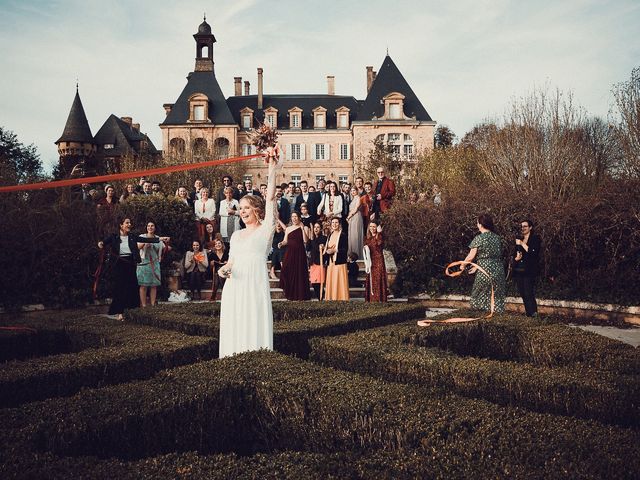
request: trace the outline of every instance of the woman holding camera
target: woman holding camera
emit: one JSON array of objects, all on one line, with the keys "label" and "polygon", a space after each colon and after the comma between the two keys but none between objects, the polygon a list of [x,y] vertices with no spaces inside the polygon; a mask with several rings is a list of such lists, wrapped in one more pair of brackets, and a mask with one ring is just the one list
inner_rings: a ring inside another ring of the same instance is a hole
[{"label": "woman holding camera", "polygon": [[540,237],[533,232],[533,222],[530,220],[525,220],[521,222],[521,232],[522,238],[516,238],[515,242],[516,246],[516,252],[513,267],[513,275],[517,285],[519,293],[523,300],[526,315],[530,317],[537,315],[537,305],[535,297],[535,284],[539,269],[539,258],[542,241]]}]

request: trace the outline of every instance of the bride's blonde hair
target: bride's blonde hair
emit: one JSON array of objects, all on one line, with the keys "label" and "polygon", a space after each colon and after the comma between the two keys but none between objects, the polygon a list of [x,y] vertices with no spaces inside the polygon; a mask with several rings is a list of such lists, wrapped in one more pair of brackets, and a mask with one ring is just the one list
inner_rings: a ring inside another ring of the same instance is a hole
[{"label": "bride's blonde hair", "polygon": [[249,194],[242,197],[240,201],[246,200],[250,206],[253,210],[258,220],[260,221],[264,220],[265,214],[265,203],[264,199],[260,196],[251,194]]}]

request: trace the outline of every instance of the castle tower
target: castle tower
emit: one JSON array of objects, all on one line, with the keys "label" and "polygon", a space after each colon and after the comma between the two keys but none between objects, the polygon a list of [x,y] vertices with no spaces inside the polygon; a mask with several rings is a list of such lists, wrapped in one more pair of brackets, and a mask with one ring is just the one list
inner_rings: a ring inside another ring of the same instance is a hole
[{"label": "castle tower", "polygon": [[193,35],[196,43],[196,58],[195,71],[207,71],[212,72],[214,71],[213,50],[213,45],[216,41],[215,37],[212,33],[211,26],[206,21],[206,15],[203,22],[199,25],[197,33]]},{"label": "castle tower", "polygon": [[96,168],[94,156],[96,151],[96,147],[79,94],[77,84],[76,87],[76,92],[62,136],[55,143],[58,148],[60,167],[60,172],[63,177],[76,176],[88,176],[96,174]]}]

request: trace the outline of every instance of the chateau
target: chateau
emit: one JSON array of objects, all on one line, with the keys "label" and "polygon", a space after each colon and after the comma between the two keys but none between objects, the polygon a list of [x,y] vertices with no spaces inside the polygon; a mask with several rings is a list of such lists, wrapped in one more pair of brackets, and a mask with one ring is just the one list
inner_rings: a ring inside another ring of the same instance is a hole
[{"label": "chateau", "polygon": [[[251,94],[249,81],[242,82],[242,77],[234,77],[234,95],[225,98],[215,74],[213,48],[216,39],[205,18],[194,35],[196,50],[195,69],[187,76],[187,83],[175,103],[164,104],[166,119],[160,124],[164,155],[193,160],[255,154],[250,137],[251,131],[264,121],[280,131],[279,143],[285,147],[286,157],[282,172],[282,181],[309,181],[312,185],[321,178],[337,181],[352,181],[355,167],[370,151],[376,138],[391,146],[395,153],[407,161],[413,161],[417,152],[432,148],[435,124],[389,55],[385,57],[380,70],[376,73],[370,65],[366,67],[367,97],[363,100],[335,94],[335,80],[333,76],[327,76],[327,92],[323,94],[270,95],[263,90],[263,68],[257,68],[257,94]],[[256,183],[266,181],[266,167],[261,159],[247,162],[246,176]]]}]

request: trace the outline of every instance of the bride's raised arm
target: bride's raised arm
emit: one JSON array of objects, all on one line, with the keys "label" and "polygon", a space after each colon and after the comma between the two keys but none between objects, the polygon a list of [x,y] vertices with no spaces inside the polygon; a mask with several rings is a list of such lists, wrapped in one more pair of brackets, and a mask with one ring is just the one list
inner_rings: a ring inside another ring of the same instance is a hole
[{"label": "bride's raised arm", "polygon": [[275,197],[276,171],[277,170],[276,166],[280,160],[271,156],[269,157],[268,172],[268,177],[267,188],[265,196],[265,218],[264,223],[269,226],[270,231],[271,230],[275,229],[276,220],[275,207],[276,201]]}]

